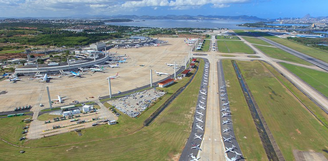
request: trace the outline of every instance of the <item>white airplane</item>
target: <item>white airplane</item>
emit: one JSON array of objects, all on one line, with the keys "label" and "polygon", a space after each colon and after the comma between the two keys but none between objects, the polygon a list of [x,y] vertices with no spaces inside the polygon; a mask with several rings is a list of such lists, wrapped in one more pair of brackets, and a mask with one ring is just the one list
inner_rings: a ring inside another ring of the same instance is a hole
[{"label": "white airplane", "polygon": [[231,151],[234,153],[239,156],[242,156],[242,154],[241,154],[236,151]]},{"label": "white airplane", "polygon": [[223,106],[225,106],[229,105],[229,102],[225,103],[223,103]]},{"label": "white airplane", "polygon": [[238,159],[238,155],[236,153],[236,156],[231,158],[229,158],[226,156],[227,161],[237,161]]},{"label": "white airplane", "polygon": [[222,89],[221,88],[220,92],[223,93],[226,91]]},{"label": "white airplane", "polygon": [[155,69],[155,73],[159,76],[164,75],[170,75],[167,73],[161,72],[157,72]]},{"label": "white airplane", "polygon": [[175,65],[174,64],[170,64],[166,63],[166,65],[171,67]]},{"label": "white airplane", "polygon": [[90,70],[87,68],[77,68],[81,71],[84,72]]},{"label": "white airplane", "polygon": [[100,68],[90,68],[90,71],[95,72],[103,72],[104,70],[104,68],[102,67]]},{"label": "white airplane", "polygon": [[222,122],[222,126],[223,125],[230,123],[230,119],[227,120]]},{"label": "white airplane", "polygon": [[201,94],[206,95],[206,92],[200,91]]},{"label": "white airplane", "polygon": [[230,148],[226,147],[225,146],[225,150],[226,148],[225,153],[231,152],[235,152],[233,151],[235,148],[235,147],[232,143],[232,146]]},{"label": "white airplane", "polygon": [[94,66],[100,68],[109,66],[107,65],[94,65]]},{"label": "white airplane", "polygon": [[220,96],[222,97],[226,95],[226,93],[222,93]]},{"label": "white airplane", "polygon": [[203,150],[201,149],[199,143],[198,145],[194,144],[193,144],[191,148],[192,149],[197,149],[201,151]]},{"label": "white airplane", "polygon": [[196,116],[196,120],[199,122],[203,123],[202,119],[201,118],[197,118]]},{"label": "white airplane", "polygon": [[11,81],[14,83],[16,83],[16,81],[20,81],[22,80],[17,77],[15,77],[8,80]]},{"label": "white airplane", "polygon": [[205,100],[207,98],[205,97],[201,97],[201,99]]},{"label": "white airplane", "polygon": [[63,103],[64,100],[68,98],[64,97],[59,96],[61,95],[57,95],[58,99],[51,99],[54,101],[58,101],[59,103]]},{"label": "white airplane", "polygon": [[198,101],[202,104],[204,104],[206,103],[202,101]]},{"label": "white airplane", "polygon": [[110,64],[109,67],[114,68],[118,68],[119,66],[119,64],[115,64],[117,65]]},{"label": "white airplane", "polygon": [[189,161],[198,161],[200,158],[201,157],[197,158],[197,157],[192,154],[194,153],[191,153],[190,156],[192,159]]},{"label": "white airplane", "polygon": [[222,113],[222,117],[226,117],[231,115],[228,113]]},{"label": "white airplane", "polygon": [[197,135],[195,132],[194,139],[197,139],[202,140],[202,135]]},{"label": "white airplane", "polygon": [[229,132],[230,130],[230,128],[225,128],[227,129],[223,129],[223,133]]},{"label": "white airplane", "polygon": [[223,111],[226,111],[230,109],[228,107],[227,108],[223,108],[222,107],[221,112]]},{"label": "white airplane", "polygon": [[234,138],[231,136],[229,138],[221,137],[225,140],[222,141],[227,142],[231,142],[229,143],[233,142],[231,140]]},{"label": "white airplane", "polygon": [[199,105],[198,107],[203,110],[207,109],[204,107],[206,106],[203,106]]},{"label": "white airplane", "polygon": [[197,124],[196,123],[196,128],[200,129],[200,130],[204,131],[203,127]]},{"label": "white airplane", "polygon": [[41,79],[40,82],[49,82],[50,79],[53,79],[53,77],[48,77],[48,75],[46,74],[41,78],[39,79]]},{"label": "white airplane", "polygon": [[118,73],[117,71],[116,75],[112,76],[110,76],[106,79],[116,79],[118,76],[119,78]]},{"label": "white airplane", "polygon": [[220,87],[220,89],[224,89],[226,87],[224,85]]},{"label": "white airplane", "polygon": [[196,111],[196,113],[202,116],[204,115],[204,114],[198,111]]}]

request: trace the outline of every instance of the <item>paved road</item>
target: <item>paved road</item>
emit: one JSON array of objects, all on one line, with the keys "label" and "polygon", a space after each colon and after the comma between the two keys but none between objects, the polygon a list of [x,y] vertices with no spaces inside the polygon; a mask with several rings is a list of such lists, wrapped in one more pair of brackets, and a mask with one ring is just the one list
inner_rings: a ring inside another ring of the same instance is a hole
[{"label": "paved road", "polygon": [[259,39],[260,39],[271,44],[293,55],[298,57],[315,65],[327,71],[328,71],[328,63],[325,62],[315,58],[302,53],[290,48],[283,45],[275,42],[266,38],[262,37],[259,37]]},{"label": "paved road", "polygon": [[199,153],[201,160],[208,161],[225,160],[225,157],[224,148],[221,136],[220,115],[220,109],[218,97],[218,79],[216,62],[215,55],[212,51],[209,55],[210,67],[209,79],[208,92],[207,108],[206,115],[206,121],[204,137],[201,147],[203,149]]}]

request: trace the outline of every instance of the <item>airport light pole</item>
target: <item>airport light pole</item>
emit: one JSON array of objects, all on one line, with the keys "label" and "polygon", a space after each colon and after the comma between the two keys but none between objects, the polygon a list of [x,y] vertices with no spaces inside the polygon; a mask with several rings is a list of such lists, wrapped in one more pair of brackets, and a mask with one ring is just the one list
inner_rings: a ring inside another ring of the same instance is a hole
[{"label": "airport light pole", "polygon": [[52,104],[49,90],[49,89],[48,85],[47,88],[46,86],[47,90],[49,102],[50,109],[52,109]]},{"label": "airport light pole", "polygon": [[150,87],[153,87],[152,72],[152,69],[150,69]]},{"label": "airport light pole", "polygon": [[107,80],[108,78],[109,90],[109,98],[112,98],[111,83],[111,80],[108,76]]},{"label": "airport light pole", "polygon": [[176,79],[176,62],[174,62],[174,79]]}]

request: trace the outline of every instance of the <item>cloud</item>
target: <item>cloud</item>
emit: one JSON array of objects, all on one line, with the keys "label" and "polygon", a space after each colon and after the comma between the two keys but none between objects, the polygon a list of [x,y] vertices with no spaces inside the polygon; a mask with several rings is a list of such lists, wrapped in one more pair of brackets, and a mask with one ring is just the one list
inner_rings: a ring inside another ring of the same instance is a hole
[{"label": "cloud", "polygon": [[29,16],[33,14],[42,16],[45,15],[60,15],[83,14],[83,15],[87,14],[91,15],[100,14],[119,14],[123,12],[128,13],[133,13],[139,9],[145,7],[149,7],[154,10],[158,10],[162,7],[166,7],[166,9],[173,10],[181,10],[194,9],[199,8],[205,5],[211,6],[215,8],[221,8],[228,7],[232,4],[239,3],[244,3],[252,1],[250,0],[0,0],[0,10],[3,15],[17,14],[16,15],[20,14],[23,16]]},{"label": "cloud", "polygon": [[178,10],[184,9],[188,9],[202,6],[207,5],[212,5],[212,7],[219,8],[228,7],[231,5],[229,4],[238,3],[243,3],[251,1],[249,0],[143,0],[139,1],[128,1],[122,4],[122,7],[128,8],[145,7],[173,7],[170,9],[180,9]]}]

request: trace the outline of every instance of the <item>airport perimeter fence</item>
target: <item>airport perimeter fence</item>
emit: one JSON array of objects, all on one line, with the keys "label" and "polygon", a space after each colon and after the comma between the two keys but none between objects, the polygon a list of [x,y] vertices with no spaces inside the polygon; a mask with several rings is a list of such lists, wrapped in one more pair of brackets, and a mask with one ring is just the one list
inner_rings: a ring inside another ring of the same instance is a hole
[{"label": "airport perimeter fence", "polygon": [[148,118],[144,121],[144,126],[148,126],[164,109],[180,94],[181,94],[181,93],[191,82],[196,74],[197,74],[198,70],[198,65],[196,69],[196,70],[192,77],[191,78],[186,84],[187,85],[185,85],[177,90],[177,92],[176,92],[163,104]]}]

